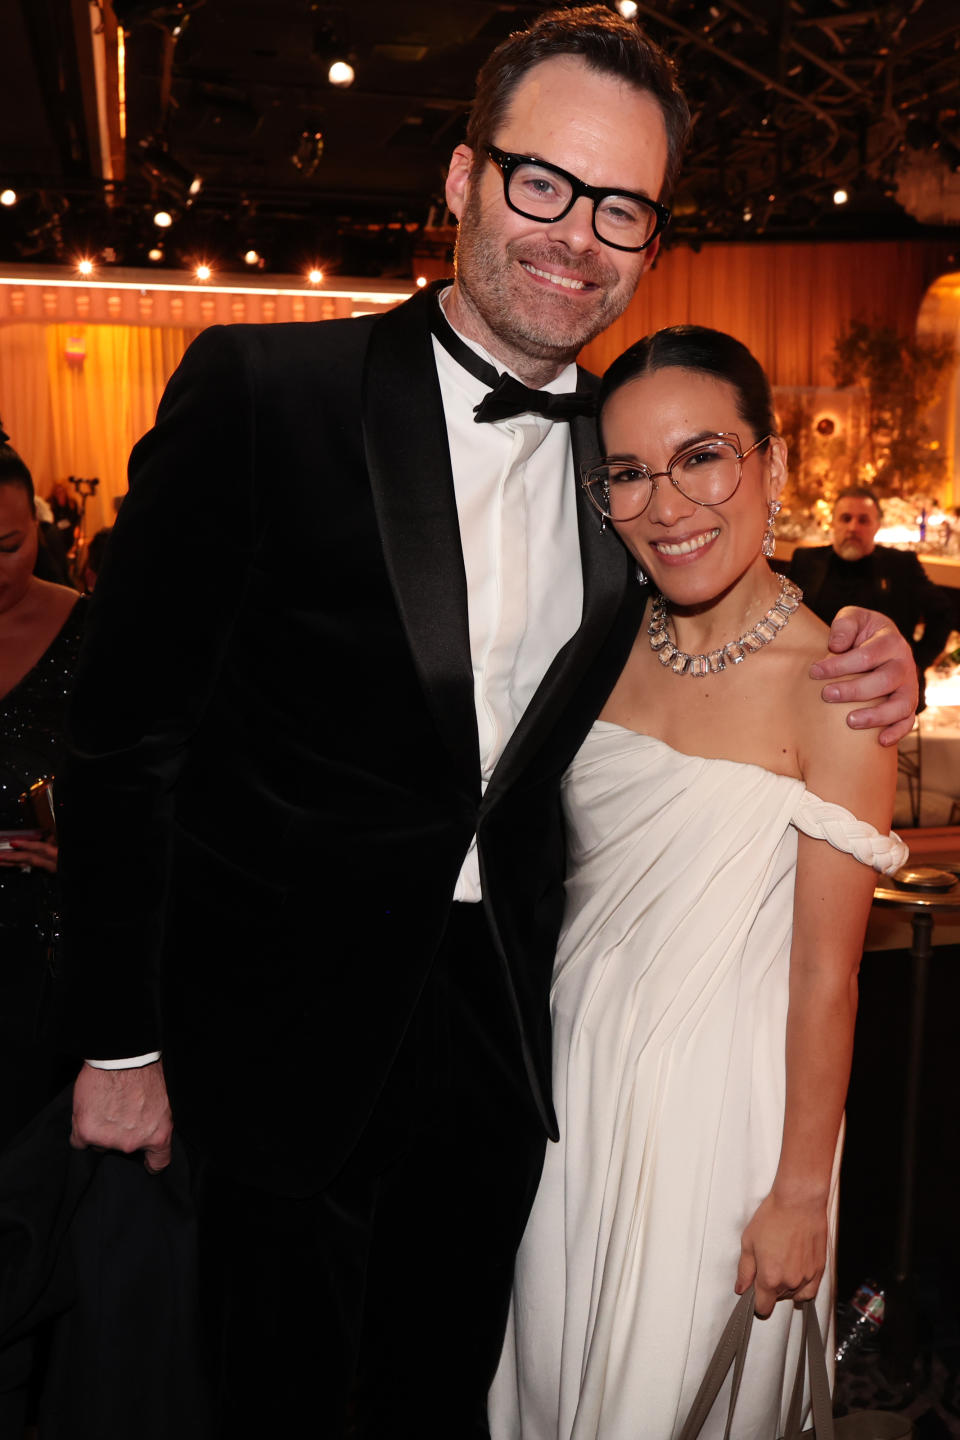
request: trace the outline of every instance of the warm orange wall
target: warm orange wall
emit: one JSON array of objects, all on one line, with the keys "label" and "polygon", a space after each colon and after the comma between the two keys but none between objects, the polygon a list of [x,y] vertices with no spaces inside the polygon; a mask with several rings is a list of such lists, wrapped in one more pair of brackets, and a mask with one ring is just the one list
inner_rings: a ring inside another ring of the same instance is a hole
[{"label": "warm orange wall", "polygon": [[924,292],[938,275],[957,266],[949,259],[960,247],[939,241],[883,242],[867,243],[720,244],[705,246],[698,254],[683,245],[667,251],[643,279],[627,312],[583,351],[580,362],[599,374],[631,342],[664,325],[697,323],[728,331],[744,341],[766,368],[773,385],[832,385],[829,360],[835,334],[853,317],[887,323],[905,335],[913,333]]}]

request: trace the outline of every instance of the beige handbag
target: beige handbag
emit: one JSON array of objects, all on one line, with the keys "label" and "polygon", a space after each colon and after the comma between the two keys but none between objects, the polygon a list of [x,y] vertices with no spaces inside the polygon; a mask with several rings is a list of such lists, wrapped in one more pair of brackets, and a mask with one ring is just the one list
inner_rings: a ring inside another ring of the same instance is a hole
[{"label": "beige handbag", "polygon": [[[913,1435],[913,1426],[908,1417],[889,1411],[859,1411],[838,1419],[833,1418],[824,1349],[814,1302],[806,1300],[803,1304],[803,1336],[783,1440],[906,1440]],[[730,1440],[735,1409],[754,1316],[754,1290],[751,1286],[739,1299],[725,1327],[678,1439],[697,1440],[729,1371],[733,1365],[733,1379],[724,1438]],[[813,1428],[800,1431],[805,1371],[809,1374]]]}]

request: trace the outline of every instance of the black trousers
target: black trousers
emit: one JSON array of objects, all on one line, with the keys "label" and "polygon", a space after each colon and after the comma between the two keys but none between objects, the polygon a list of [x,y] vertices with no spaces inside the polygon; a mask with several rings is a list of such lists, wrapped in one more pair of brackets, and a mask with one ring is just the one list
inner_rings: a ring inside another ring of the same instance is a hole
[{"label": "black trousers", "polygon": [[317,1196],[290,1200],[239,1185],[198,1160],[202,1300],[218,1439],[275,1434],[391,1440],[458,1440],[487,1436],[486,1393],[496,1367],[506,1319],[513,1263],[542,1166],[545,1138],[527,1086],[516,1025],[481,906],[455,904],[448,931],[384,1091],[356,1150],[334,1182]]}]

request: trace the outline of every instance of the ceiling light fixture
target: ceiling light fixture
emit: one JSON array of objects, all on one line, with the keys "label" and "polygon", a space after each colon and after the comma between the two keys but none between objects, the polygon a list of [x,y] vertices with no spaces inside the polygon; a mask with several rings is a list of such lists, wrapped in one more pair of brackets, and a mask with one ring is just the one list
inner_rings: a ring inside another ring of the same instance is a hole
[{"label": "ceiling light fixture", "polygon": [[0,191],[0,204],[8,208],[14,206],[18,200],[17,192],[10,187]]},{"label": "ceiling light fixture", "polygon": [[835,205],[840,206],[848,202],[849,196],[847,190],[841,187],[835,190],[832,198]]},{"label": "ceiling light fixture", "polygon": [[416,278],[416,284],[418,288],[425,288],[428,282],[425,276],[421,275]]},{"label": "ceiling light fixture", "polygon": [[87,258],[83,258],[77,262],[77,269],[78,273],[84,276],[89,276],[93,274],[94,268],[93,262]]},{"label": "ceiling light fixture", "polygon": [[330,84],[338,88],[349,88],[355,81],[355,72],[353,68],[347,61],[337,60],[330,65],[328,72],[328,79]]},{"label": "ceiling light fixture", "polygon": [[204,262],[196,266],[194,273],[197,280],[203,282],[210,280],[212,275],[212,268]]},{"label": "ceiling light fixture", "polygon": [[322,283],[324,276],[323,271],[317,268],[312,268],[308,273],[308,282],[314,285]]},{"label": "ceiling light fixture", "polygon": [[249,266],[258,266],[262,264],[262,258],[256,249],[250,248],[244,254],[243,258],[245,263]]},{"label": "ceiling light fixture", "polygon": [[173,216],[171,212],[164,209],[161,209],[156,211],[153,217],[153,222],[156,227],[163,229],[169,228],[173,223]]},{"label": "ceiling light fixture", "polygon": [[291,162],[304,176],[309,177],[316,172],[324,153],[324,137],[321,130],[303,130],[299,138],[296,151],[290,156]]},{"label": "ceiling light fixture", "polygon": [[623,18],[631,20],[636,18],[638,10],[637,0],[617,0],[617,9]]},{"label": "ceiling light fixture", "polygon": [[154,245],[148,252],[148,259],[154,263],[158,263],[162,261],[164,257],[164,251],[161,245]]}]

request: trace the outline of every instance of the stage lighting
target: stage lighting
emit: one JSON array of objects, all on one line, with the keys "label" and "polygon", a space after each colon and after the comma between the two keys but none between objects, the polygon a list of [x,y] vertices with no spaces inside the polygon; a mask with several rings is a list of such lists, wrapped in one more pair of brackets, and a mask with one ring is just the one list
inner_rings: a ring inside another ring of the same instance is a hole
[{"label": "stage lighting", "polygon": [[347,88],[352,85],[355,79],[355,72],[353,68],[347,61],[337,60],[330,65],[328,72],[328,80],[334,86],[340,88]]},{"label": "stage lighting", "polygon": [[18,197],[17,192],[9,187],[0,192],[0,204],[8,208],[13,206],[17,203]]}]

